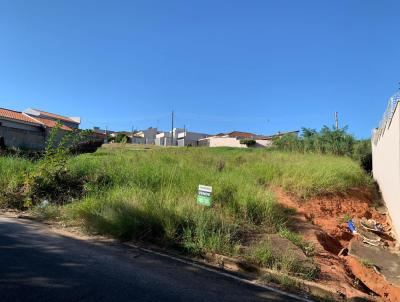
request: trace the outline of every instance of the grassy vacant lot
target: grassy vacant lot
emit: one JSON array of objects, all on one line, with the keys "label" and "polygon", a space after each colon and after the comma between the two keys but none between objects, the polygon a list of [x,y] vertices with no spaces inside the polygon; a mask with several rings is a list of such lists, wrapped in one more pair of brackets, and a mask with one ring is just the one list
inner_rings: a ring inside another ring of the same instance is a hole
[{"label": "grassy vacant lot", "polygon": [[[192,254],[215,252],[230,255],[239,255],[259,264],[312,277],[314,271],[302,271],[299,266],[286,255],[280,259],[269,253],[268,241],[261,244],[256,240],[250,240],[252,234],[277,233],[289,239],[302,248],[307,245],[300,237],[286,229],[286,222],[291,211],[280,206],[268,188],[276,186],[304,198],[323,193],[345,192],[348,188],[370,185],[370,179],[357,163],[348,158],[322,155],[287,153],[262,149],[196,148],[156,148],[146,149],[135,146],[115,145],[101,148],[95,153],[69,158],[61,175],[79,184],[76,189],[80,193],[70,192],[75,199],[57,206],[33,206],[36,213],[83,226],[90,231],[114,236],[123,239],[138,239],[178,248]],[[0,159],[0,189],[3,194],[0,201],[4,205],[22,204],[15,199],[26,198],[26,178],[32,180],[35,167],[40,164],[17,158],[4,158]],[[213,186],[213,208],[207,208],[196,204],[197,188],[199,184]],[[52,203],[58,202],[53,194],[49,194]],[[50,184],[46,183],[45,188],[55,188]],[[62,178],[57,184],[63,184]]]}]

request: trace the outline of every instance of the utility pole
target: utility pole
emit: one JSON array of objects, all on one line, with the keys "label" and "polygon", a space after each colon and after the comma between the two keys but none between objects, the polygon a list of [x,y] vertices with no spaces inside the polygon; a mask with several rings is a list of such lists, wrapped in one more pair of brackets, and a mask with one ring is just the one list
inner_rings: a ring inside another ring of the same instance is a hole
[{"label": "utility pole", "polygon": [[174,136],[174,111],[172,111],[171,120],[171,146],[173,146]]},{"label": "utility pole", "polygon": [[337,131],[339,128],[339,121],[338,112],[335,112],[335,125]]}]

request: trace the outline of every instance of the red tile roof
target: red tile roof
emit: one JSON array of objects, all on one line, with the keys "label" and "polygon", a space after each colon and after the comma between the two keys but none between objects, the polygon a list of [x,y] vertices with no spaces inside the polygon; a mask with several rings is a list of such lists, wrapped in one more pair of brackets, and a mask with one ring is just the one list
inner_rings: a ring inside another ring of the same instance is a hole
[{"label": "red tile roof", "polygon": [[[32,117],[28,115],[21,112],[11,110],[2,108],[0,108],[0,117],[1,117],[18,121],[35,125],[40,126],[44,126],[50,128],[52,128],[56,126],[57,122],[45,118],[37,117]],[[72,128],[69,127],[65,125],[61,125],[61,129],[68,131],[72,131]]]},{"label": "red tile roof", "polygon": [[[57,122],[52,120],[47,119],[38,117],[33,118],[36,120],[37,120],[45,126],[49,128],[54,128],[57,124]],[[60,129],[68,131],[72,131],[73,129],[65,125],[61,124],[61,125]]]},{"label": "red tile roof", "polygon": [[252,138],[257,135],[255,134],[246,132],[234,131],[227,134],[230,137],[239,137],[248,138]]},{"label": "red tile roof", "polygon": [[36,111],[37,111],[42,115],[57,119],[64,121],[70,122],[72,123],[79,124],[79,123],[75,121],[68,117],[63,116],[55,114],[40,110],[36,109],[32,109]]},{"label": "red tile roof", "polygon": [[0,108],[0,117],[21,121],[27,123],[38,125],[40,125],[41,124],[30,117],[26,115],[21,112],[11,110],[3,108]]}]

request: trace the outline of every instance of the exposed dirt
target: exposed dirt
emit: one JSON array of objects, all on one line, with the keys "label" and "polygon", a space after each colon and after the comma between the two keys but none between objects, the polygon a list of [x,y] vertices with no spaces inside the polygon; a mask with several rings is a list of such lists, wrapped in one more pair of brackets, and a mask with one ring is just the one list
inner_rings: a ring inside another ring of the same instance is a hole
[{"label": "exposed dirt", "polygon": [[[390,285],[378,274],[360,264],[354,257],[339,255],[343,249],[348,247],[349,242],[355,236],[346,228],[345,215],[356,219],[364,217],[373,219],[382,224],[385,230],[389,230],[390,226],[386,215],[378,212],[374,206],[374,194],[368,191],[355,189],[345,194],[329,194],[304,200],[286,193],[279,189],[273,188],[279,202],[288,207],[297,209],[297,213],[290,222],[290,228],[302,234],[304,238],[315,244],[315,253],[314,260],[321,270],[319,282],[333,288],[348,298],[372,296],[370,295],[378,294],[377,301],[400,301],[400,289]],[[388,235],[385,245],[394,246],[394,241]]]}]

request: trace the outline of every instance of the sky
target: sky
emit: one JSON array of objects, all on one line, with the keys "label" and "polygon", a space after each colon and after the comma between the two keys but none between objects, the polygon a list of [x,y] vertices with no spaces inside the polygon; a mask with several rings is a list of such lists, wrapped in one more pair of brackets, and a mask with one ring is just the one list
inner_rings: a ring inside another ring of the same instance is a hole
[{"label": "sky", "polygon": [[400,1],[376,0],[311,1],[265,0],[170,0],[116,1],[38,0],[32,1],[0,0],[0,107],[21,111],[29,107],[69,116],[80,116],[82,120],[81,128],[101,127],[116,130],[142,129],[152,126],[167,130],[171,129],[171,110],[175,111],[175,126],[210,134],[238,130],[266,134],[299,129],[303,127],[318,128],[334,125],[334,112],[338,111],[340,126],[348,125],[350,133],[361,139],[369,137],[372,129],[378,125],[390,96],[399,89],[400,73]]}]

